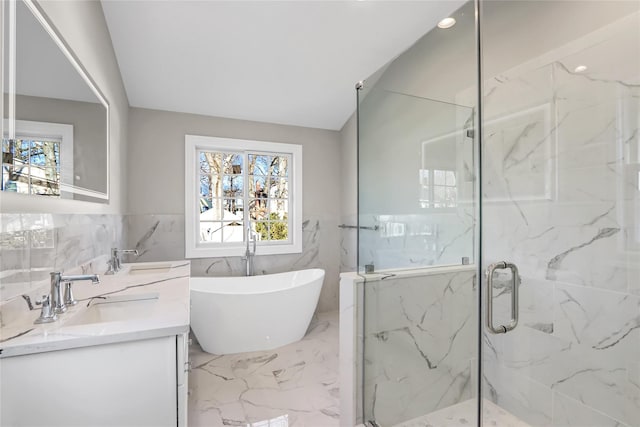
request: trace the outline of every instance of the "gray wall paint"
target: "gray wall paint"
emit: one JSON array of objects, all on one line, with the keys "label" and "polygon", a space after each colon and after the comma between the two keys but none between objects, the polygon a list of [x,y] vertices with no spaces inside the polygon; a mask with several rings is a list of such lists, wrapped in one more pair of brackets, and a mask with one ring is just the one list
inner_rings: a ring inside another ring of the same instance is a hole
[{"label": "gray wall paint", "polygon": [[[189,114],[135,108],[131,108],[129,138],[131,142],[128,152],[129,166],[129,214],[184,214],[184,146],[185,134],[201,135],[299,144],[303,145],[304,167],[303,173],[304,187],[303,213],[323,214],[336,216],[340,213],[339,202],[339,133],[334,131],[297,127]],[[158,189],[161,198],[155,193],[153,189]]]},{"label": "gray wall paint", "polygon": [[[102,104],[70,100],[17,95],[16,100],[16,119],[73,125],[73,139],[74,185],[99,192],[107,192],[107,163],[106,158],[107,152],[106,111]],[[79,176],[79,180],[74,177]]]},{"label": "gray wall paint", "polygon": [[[135,247],[141,251],[140,261],[166,260],[184,257],[184,147],[186,134],[301,144],[303,148],[303,218],[305,222],[302,254],[267,256],[256,257],[256,269],[262,273],[272,273],[294,269],[320,267],[326,270],[325,281],[319,304],[319,312],[338,309],[338,274],[340,263],[338,222],[340,214],[341,190],[340,133],[333,131],[305,128],[145,109],[131,108],[129,118],[129,139],[131,143],[128,150],[129,170],[129,215],[126,226],[130,246]],[[242,275],[243,267],[239,257],[197,259],[192,261],[192,276]]]}]

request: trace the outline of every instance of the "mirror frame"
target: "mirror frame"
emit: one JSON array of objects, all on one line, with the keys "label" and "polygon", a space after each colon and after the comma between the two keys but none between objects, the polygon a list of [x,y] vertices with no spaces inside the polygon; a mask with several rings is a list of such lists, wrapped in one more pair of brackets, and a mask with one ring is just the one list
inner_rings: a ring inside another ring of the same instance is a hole
[{"label": "mirror frame", "polygon": [[[60,184],[60,190],[97,199],[96,201],[82,200],[94,203],[109,203],[110,199],[111,140],[110,135],[110,106],[108,101],[65,40],[38,5],[32,0],[8,0],[9,16],[3,16],[5,9],[0,10],[0,18],[2,22],[8,24],[9,30],[8,56],[9,64],[4,63],[5,54],[3,51],[0,60],[3,75],[8,72],[9,88],[1,87],[4,94],[7,88],[8,97],[8,139],[15,139],[16,109],[15,111],[16,92],[16,2],[21,1],[29,10],[38,22],[78,73],[105,108],[106,116],[106,193],[75,186],[71,184]],[[5,51],[4,32],[0,36],[1,50]],[[4,105],[0,105],[0,112],[4,120]],[[0,84],[0,86],[4,86],[4,77]]]}]

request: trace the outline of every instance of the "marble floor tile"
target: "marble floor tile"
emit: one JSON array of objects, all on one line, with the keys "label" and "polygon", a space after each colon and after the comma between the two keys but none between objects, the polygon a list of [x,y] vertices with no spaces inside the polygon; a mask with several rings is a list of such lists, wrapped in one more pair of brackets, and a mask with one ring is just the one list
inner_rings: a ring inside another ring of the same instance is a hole
[{"label": "marble floor tile", "polygon": [[306,335],[301,341],[273,350],[220,356],[206,353],[194,342],[190,355],[193,368],[188,380],[190,389],[188,421],[189,426],[200,427],[234,426],[253,427],[288,427],[292,426],[330,427],[339,426],[338,340],[338,312],[321,313],[313,320]]},{"label": "marble floor tile", "polygon": [[[476,407],[476,399],[470,399],[465,401],[430,413],[424,416],[398,424],[394,427],[450,427],[473,426],[477,424]],[[530,427],[529,425],[488,400],[484,400],[483,411],[483,423],[485,426],[506,427]]]}]

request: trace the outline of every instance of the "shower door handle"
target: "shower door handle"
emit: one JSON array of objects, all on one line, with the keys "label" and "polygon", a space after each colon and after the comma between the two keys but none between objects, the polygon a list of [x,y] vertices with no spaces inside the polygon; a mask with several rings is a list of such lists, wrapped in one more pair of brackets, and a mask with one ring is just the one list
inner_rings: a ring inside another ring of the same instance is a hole
[{"label": "shower door handle", "polygon": [[[519,305],[518,290],[520,282],[520,278],[516,264],[503,261],[488,265],[486,272],[487,282],[487,307],[486,326],[493,334],[501,334],[512,330],[518,325],[519,309]],[[504,269],[510,269],[512,273],[511,306],[511,318],[508,324],[495,327],[493,323],[493,276],[496,270],[501,270]]]}]

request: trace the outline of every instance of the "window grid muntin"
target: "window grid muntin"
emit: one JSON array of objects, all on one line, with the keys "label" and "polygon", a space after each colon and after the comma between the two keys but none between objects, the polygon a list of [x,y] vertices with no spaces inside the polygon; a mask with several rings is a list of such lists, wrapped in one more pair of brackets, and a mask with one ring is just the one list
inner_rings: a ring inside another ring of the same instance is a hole
[{"label": "window grid muntin", "polygon": [[[243,211],[243,238],[241,242],[225,242],[222,236],[222,242],[204,241],[200,239],[200,215],[196,219],[196,245],[200,247],[205,246],[236,246],[245,245],[247,237],[244,224],[253,224],[257,222],[268,223],[268,240],[258,240],[257,245],[284,245],[293,243],[291,231],[293,224],[293,207],[290,195],[292,190],[291,169],[293,161],[293,155],[289,153],[253,150],[235,151],[229,150],[218,150],[214,147],[204,148],[198,147],[196,151],[196,160],[198,164],[198,169],[196,173],[200,179],[196,189],[196,195],[199,201],[202,197],[201,190],[203,172],[201,162],[203,153],[232,154],[242,154],[242,174],[221,174],[210,172],[209,176],[219,175],[223,177],[233,175],[243,177],[243,195],[235,197],[235,199],[242,199]],[[265,200],[268,210],[271,201],[286,203],[286,224],[287,240],[270,240],[270,223],[285,222],[269,219],[257,221],[250,217],[252,200]],[[250,197],[249,185],[256,178],[265,178],[265,183],[270,185],[272,176],[278,179],[286,181],[286,198],[278,197],[269,197],[268,191],[266,198]],[[271,168],[267,168],[266,173],[249,173],[250,157],[266,157],[271,159],[281,157],[286,159],[284,174],[271,175]],[[220,203],[220,216],[224,221],[224,203]],[[223,200],[232,198],[223,196],[219,198],[212,198]],[[213,221],[204,221],[208,223]]]},{"label": "window grid muntin", "polygon": [[[425,195],[427,198],[421,197],[421,203],[424,208],[443,209],[456,207],[458,198],[457,189],[457,180],[456,171],[451,170],[429,169],[425,169],[421,171],[421,182],[422,188],[427,190]],[[453,194],[452,200],[449,200],[448,194]],[[436,194],[442,194],[442,197],[436,197]]]},{"label": "window grid muntin", "polygon": [[[27,135],[16,135],[16,140],[2,139],[2,189],[8,192],[7,186],[11,181],[16,183],[16,192],[21,194],[53,196],[60,197],[61,193],[60,159],[61,139],[53,137],[34,137]],[[36,147],[43,147],[46,143],[53,144],[53,161],[56,167],[47,167],[44,152],[36,153]],[[26,168],[26,172],[21,171],[17,179],[10,179],[19,167]],[[26,191],[18,191],[18,185],[21,182],[26,185]],[[42,171],[42,176],[35,176],[35,171]],[[10,155],[12,161],[7,163],[8,158],[5,154]],[[15,154],[19,151],[20,155]]]}]

